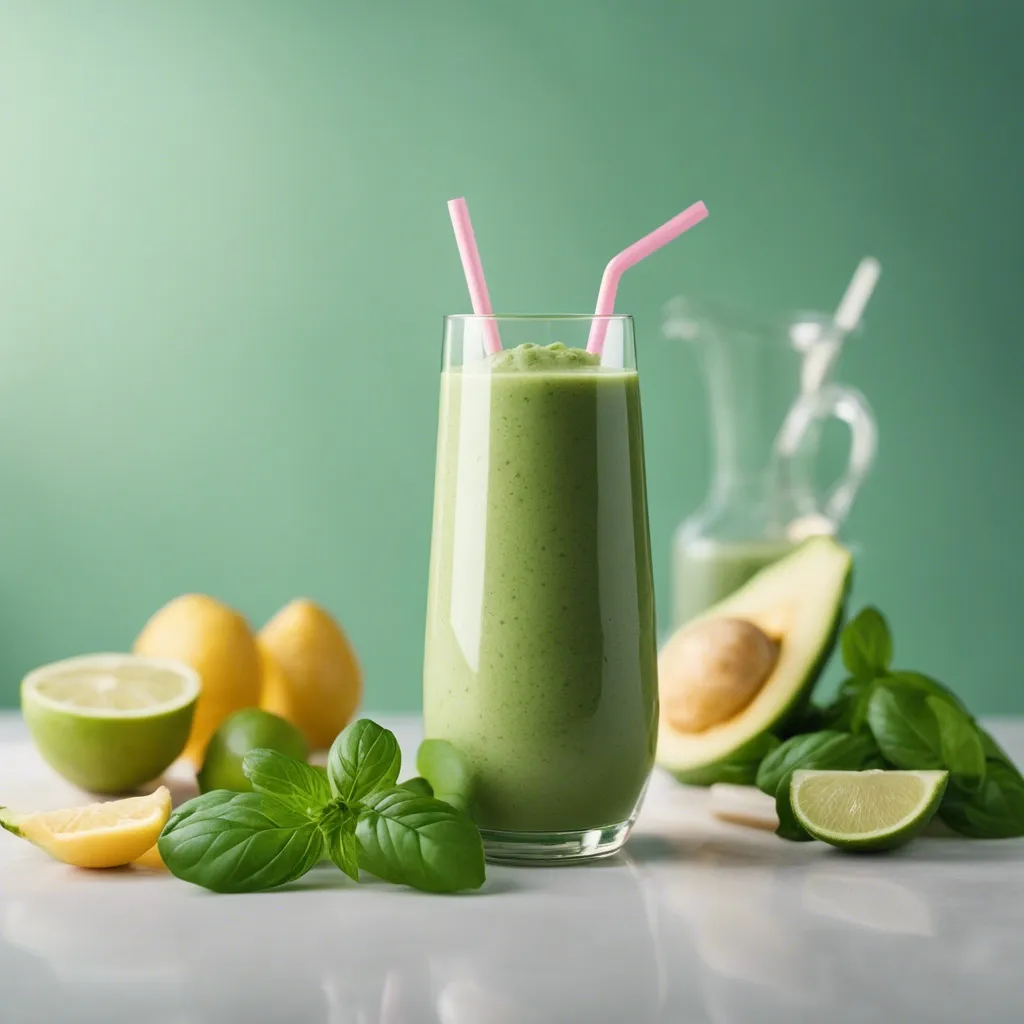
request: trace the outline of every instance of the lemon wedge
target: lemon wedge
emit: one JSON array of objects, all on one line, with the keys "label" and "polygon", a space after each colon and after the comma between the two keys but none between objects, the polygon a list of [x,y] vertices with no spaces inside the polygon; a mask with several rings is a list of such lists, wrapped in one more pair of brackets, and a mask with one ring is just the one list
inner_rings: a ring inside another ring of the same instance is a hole
[{"label": "lemon wedge", "polygon": [[161,857],[159,851],[158,846],[154,845],[147,851],[137,858],[132,862],[134,866],[148,869],[156,871],[167,871],[166,866]]},{"label": "lemon wedge", "polygon": [[60,861],[82,868],[109,868],[122,866],[137,860],[153,847],[171,812],[171,798],[167,787],[159,787],[153,794],[18,817],[10,814],[6,808],[0,808],[0,825],[12,833],[30,841]]}]

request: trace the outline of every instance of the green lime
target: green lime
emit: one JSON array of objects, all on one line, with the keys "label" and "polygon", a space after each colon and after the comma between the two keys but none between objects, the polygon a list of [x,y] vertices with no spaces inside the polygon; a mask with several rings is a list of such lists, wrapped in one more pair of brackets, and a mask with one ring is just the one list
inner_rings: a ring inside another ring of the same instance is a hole
[{"label": "green lime", "polygon": [[802,827],[814,837],[837,847],[853,850],[885,850],[904,845],[925,828],[937,809],[944,793],[948,777],[947,771],[898,771],[876,770],[861,771],[799,770],[793,773],[790,792],[793,810]]},{"label": "green lime", "polygon": [[242,770],[242,762],[246,754],[257,748],[267,748],[303,761],[308,757],[308,746],[302,732],[284,718],[256,707],[250,707],[236,711],[225,718],[213,735],[206,749],[203,764],[197,776],[200,791],[204,793],[218,789],[238,791],[250,791],[252,787]]},{"label": "green lime", "polygon": [[110,794],[126,792],[156,778],[180,755],[188,739],[200,686],[198,674],[180,662],[125,654],[100,654],[65,660],[36,669],[25,678],[20,691],[23,716],[40,754],[59,774],[78,787],[95,793]]}]

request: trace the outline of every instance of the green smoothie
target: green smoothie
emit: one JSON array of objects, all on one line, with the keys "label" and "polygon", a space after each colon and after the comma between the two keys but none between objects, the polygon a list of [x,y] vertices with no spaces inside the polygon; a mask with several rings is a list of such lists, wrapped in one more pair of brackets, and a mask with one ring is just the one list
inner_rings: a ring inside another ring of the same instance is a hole
[{"label": "green smoothie", "polygon": [[468,756],[478,776],[473,812],[481,828],[500,831],[576,831],[623,823],[633,814],[653,764],[657,721],[656,649],[639,386],[636,372],[602,368],[584,350],[522,345],[474,365],[443,371],[425,657],[424,700],[426,736],[448,739]]},{"label": "green smoothie", "polygon": [[762,569],[780,559],[793,550],[794,543],[784,540],[726,541],[678,536],[674,546],[673,569],[673,619],[675,626],[679,627],[732,593]]}]

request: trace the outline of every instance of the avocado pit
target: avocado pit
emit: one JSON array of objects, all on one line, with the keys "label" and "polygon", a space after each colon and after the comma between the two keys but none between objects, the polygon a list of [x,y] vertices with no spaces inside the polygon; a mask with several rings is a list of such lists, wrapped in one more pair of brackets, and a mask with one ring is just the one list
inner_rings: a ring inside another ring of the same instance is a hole
[{"label": "avocado pit", "polygon": [[752,623],[744,619],[729,617],[703,618],[677,632],[659,656],[659,685],[662,714],[672,728],[685,733],[701,732],[731,719],[750,704],[772,674],[779,659],[780,644]]}]

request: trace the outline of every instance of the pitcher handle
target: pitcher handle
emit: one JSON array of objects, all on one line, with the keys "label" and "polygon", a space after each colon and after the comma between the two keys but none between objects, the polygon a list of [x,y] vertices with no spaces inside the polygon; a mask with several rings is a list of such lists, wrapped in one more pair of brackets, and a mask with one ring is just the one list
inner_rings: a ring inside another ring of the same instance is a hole
[{"label": "pitcher handle", "polygon": [[[777,441],[777,449],[784,462],[788,461],[800,484],[795,490],[801,513],[810,516],[823,514],[829,521],[832,529],[837,529],[848,515],[857,493],[874,461],[877,447],[877,424],[870,406],[864,395],[854,388],[832,384],[802,395],[791,407]],[[845,471],[820,500],[815,500],[811,472],[820,444],[821,431],[825,421],[832,418],[840,420],[849,427],[851,438],[849,454]]]}]

